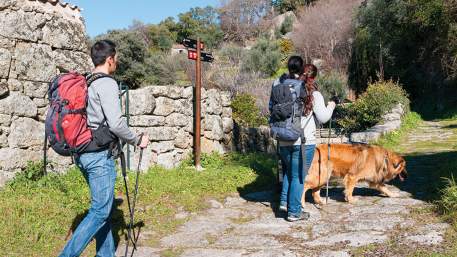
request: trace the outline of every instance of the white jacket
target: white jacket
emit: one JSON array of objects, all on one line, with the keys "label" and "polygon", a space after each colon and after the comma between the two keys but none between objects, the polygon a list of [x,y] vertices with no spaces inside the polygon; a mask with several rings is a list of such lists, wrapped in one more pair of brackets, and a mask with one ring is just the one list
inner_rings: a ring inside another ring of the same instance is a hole
[{"label": "white jacket", "polygon": [[[320,123],[324,123],[328,122],[331,118],[334,108],[333,106],[326,106],[325,103],[324,98],[320,92],[314,90],[313,95],[313,108],[309,115],[302,117],[301,123],[303,128],[306,141],[304,145],[314,145],[317,143],[316,136],[316,126],[315,119],[313,118],[313,114]],[[280,141],[278,142],[280,146],[301,145],[301,138],[294,142],[286,141]]]}]

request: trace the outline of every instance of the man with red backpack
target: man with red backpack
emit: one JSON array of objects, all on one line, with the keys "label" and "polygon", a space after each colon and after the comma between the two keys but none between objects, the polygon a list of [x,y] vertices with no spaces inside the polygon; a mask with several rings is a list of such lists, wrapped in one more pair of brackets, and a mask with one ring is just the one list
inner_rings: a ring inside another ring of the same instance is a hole
[{"label": "man with red backpack", "polygon": [[[65,257],[79,256],[95,236],[97,256],[115,257],[115,248],[110,221],[114,198],[114,191],[116,176],[113,147],[120,140],[129,144],[138,146],[143,149],[147,147],[149,140],[147,135],[138,136],[128,128],[126,121],[123,117],[120,105],[118,84],[111,76],[117,68],[116,44],[108,40],[103,40],[95,43],[91,50],[91,57],[95,67],[92,75],[87,78],[87,106],[84,112],[88,127],[92,132],[92,140],[76,150],[72,150],[72,154],[75,158],[75,162],[82,172],[89,186],[91,193],[91,206],[87,215],[82,221],[74,232],[71,239],[66,245],[60,256]],[[65,117],[59,133],[58,128],[56,134],[65,135],[65,139],[67,139],[65,132]],[[65,146],[70,145],[69,149],[76,149],[68,140],[63,140]],[[65,103],[59,104],[60,109],[65,108]],[[67,111],[66,116],[74,113]],[[74,111],[75,116],[79,113]]]}]

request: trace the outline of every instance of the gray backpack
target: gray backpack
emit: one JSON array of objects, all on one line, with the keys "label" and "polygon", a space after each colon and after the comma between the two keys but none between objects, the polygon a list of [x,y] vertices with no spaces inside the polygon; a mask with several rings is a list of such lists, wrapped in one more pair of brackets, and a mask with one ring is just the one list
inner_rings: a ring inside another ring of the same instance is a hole
[{"label": "gray backpack", "polygon": [[282,141],[289,141],[294,142],[300,138],[304,141],[303,129],[301,125],[301,120],[303,115],[304,101],[306,97],[306,90],[304,90],[303,81],[292,79],[286,79],[284,80],[280,80],[279,84],[273,86],[270,99],[271,103],[270,114],[270,121],[271,135],[274,139]]}]

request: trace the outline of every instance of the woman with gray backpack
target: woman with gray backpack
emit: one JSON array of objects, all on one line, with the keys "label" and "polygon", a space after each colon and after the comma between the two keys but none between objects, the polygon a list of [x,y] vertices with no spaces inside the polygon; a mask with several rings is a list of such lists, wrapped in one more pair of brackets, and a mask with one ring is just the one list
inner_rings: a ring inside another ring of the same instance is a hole
[{"label": "woman with gray backpack", "polygon": [[301,199],[303,192],[304,181],[313,159],[316,143],[316,120],[321,123],[325,123],[330,120],[336,105],[332,100],[325,107],[325,101],[314,80],[318,71],[316,66],[310,64],[304,65],[303,59],[298,56],[291,56],[288,61],[288,66],[289,74],[285,74],[278,79],[273,83],[269,106],[271,115],[269,121],[272,135],[278,142],[281,162],[284,175],[282,190],[280,197],[280,205],[279,210],[287,212],[287,220],[291,222],[301,220],[305,220],[309,218],[309,213],[302,210]]}]

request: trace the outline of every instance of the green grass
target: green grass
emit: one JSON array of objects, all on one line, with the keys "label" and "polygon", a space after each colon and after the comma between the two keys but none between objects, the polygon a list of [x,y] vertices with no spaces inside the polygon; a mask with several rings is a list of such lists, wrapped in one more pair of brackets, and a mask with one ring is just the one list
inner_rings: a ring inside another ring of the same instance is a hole
[{"label": "green grass", "polygon": [[[229,194],[236,193],[244,194],[249,192],[271,188],[275,180],[273,169],[276,160],[267,155],[255,154],[233,154],[222,156],[213,154],[203,156],[202,163],[207,170],[198,173],[186,162],[178,168],[169,171],[155,166],[140,177],[140,191],[137,208],[136,221],[141,221],[145,224],[141,231],[154,231],[154,237],[140,243],[153,246],[157,239],[171,232],[185,220],[176,220],[174,216],[180,206],[190,212],[197,212],[206,208],[206,202],[208,198],[222,199]],[[56,256],[65,244],[65,238],[70,227],[75,226],[84,216],[89,204],[89,192],[83,177],[78,169],[71,169],[64,175],[53,174],[33,180],[28,179],[27,172],[20,175],[0,192],[0,250],[8,256]],[[114,231],[115,240],[123,243],[128,211],[126,202],[117,204],[113,215]],[[116,188],[117,196],[124,191],[120,174],[117,180]],[[129,173],[130,190],[133,190],[134,173]],[[91,255],[94,248],[93,244],[85,254]]]},{"label": "green grass", "polygon": [[375,142],[375,144],[379,145],[391,150],[397,149],[398,151],[398,147],[403,139],[405,141],[405,136],[411,131],[419,125],[423,121],[421,117],[418,113],[414,112],[410,112],[404,116],[402,120],[402,124],[399,129],[384,135]]}]

